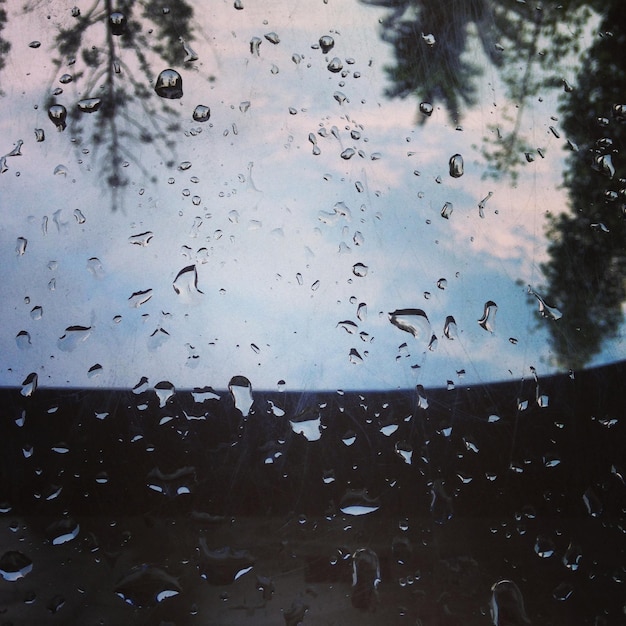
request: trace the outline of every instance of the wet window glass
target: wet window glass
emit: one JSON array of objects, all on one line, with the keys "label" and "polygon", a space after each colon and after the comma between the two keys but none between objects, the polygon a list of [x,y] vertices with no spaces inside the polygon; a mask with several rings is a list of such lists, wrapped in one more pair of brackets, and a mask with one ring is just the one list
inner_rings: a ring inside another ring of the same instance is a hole
[{"label": "wet window glass", "polygon": [[0,382],[0,620],[2,624],[421,624],[517,626],[531,623],[609,625],[624,620],[626,481],[624,304],[626,300],[626,172],[621,150],[626,137],[626,18],[619,0],[566,0],[561,3],[518,0],[317,0],[310,2],[243,0],[97,0],[73,5],[45,0],[0,0],[0,260],[3,270]]}]

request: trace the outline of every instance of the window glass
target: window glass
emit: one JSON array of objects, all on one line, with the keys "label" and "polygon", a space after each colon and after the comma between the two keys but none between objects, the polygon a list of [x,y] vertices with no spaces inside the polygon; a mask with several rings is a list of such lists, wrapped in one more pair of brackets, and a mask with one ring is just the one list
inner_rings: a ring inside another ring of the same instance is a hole
[{"label": "window glass", "polygon": [[623,617],[623,524],[626,507],[622,423],[626,185],[620,151],[626,118],[624,15],[619,1],[569,0],[560,4],[512,0],[317,0],[313,2],[110,0],[71,5],[44,0],[0,1],[0,195],[3,209],[0,256],[4,274],[1,379],[3,402],[0,604],[8,623],[287,623],[525,624],[533,622],[611,624]]}]

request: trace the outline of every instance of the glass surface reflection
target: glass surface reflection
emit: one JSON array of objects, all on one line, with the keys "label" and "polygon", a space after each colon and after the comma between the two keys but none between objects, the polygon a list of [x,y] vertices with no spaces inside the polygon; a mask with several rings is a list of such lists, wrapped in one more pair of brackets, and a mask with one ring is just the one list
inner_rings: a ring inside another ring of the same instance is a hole
[{"label": "glass surface reflection", "polygon": [[0,3],[1,198],[0,263],[5,267],[1,381],[6,435],[0,444],[0,608],[8,623],[441,624],[616,623],[623,615],[624,544],[623,351],[626,188],[621,156],[626,110],[624,75],[625,18],[620,3],[575,0],[559,3],[475,0],[326,0],[315,3],[229,1],[221,3],[101,0],[72,7],[42,0]]}]

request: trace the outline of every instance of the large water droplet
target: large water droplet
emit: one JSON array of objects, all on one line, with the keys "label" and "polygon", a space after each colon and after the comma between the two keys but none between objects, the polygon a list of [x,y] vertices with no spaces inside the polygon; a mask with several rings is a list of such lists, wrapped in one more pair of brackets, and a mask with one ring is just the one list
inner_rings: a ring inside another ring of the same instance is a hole
[{"label": "large water droplet", "polygon": [[228,387],[233,399],[235,406],[241,413],[243,417],[247,417],[251,408],[253,403],[252,388],[251,382],[244,376],[237,375],[231,378]]},{"label": "large water droplet", "polygon": [[109,24],[112,35],[118,36],[122,35],[126,30],[127,21],[126,16],[122,13],[117,11],[110,14],[109,19]]},{"label": "large water droplet", "polygon": [[176,294],[183,296],[190,296],[197,293],[201,294],[203,293],[198,287],[197,270],[195,265],[189,265],[179,271],[173,283],[173,288]]},{"label": "large water droplet", "polygon": [[335,43],[333,38],[329,35],[325,35],[319,38],[319,45],[323,54],[326,54],[333,48]]},{"label": "large water droplet", "polygon": [[485,303],[483,316],[478,320],[478,324],[485,330],[489,332],[493,333],[495,329],[495,318],[498,307],[497,307],[496,303],[490,300]]},{"label": "large water droplet", "polygon": [[543,535],[539,535],[536,539],[534,547],[535,553],[541,558],[549,558],[553,556],[556,548],[554,542],[550,538]]},{"label": "large water droplet", "polygon": [[23,330],[18,332],[16,336],[16,344],[21,350],[25,350],[31,347],[31,336],[27,331]]},{"label": "large water droplet", "polygon": [[534,296],[538,300],[539,306],[539,312],[542,317],[556,321],[562,317],[562,313],[558,308],[548,305],[542,296],[537,293],[529,286],[528,289],[528,293]]},{"label": "large water droplet", "polygon": [[426,314],[422,309],[398,309],[388,314],[389,319],[392,324],[401,330],[408,332],[418,339],[424,340],[430,338],[431,330],[431,326]]},{"label": "large water droplet", "polygon": [[612,179],[615,174],[615,167],[612,161],[612,158],[610,154],[606,154],[602,155],[595,156],[591,166],[597,171]]},{"label": "large water droplet", "polygon": [[354,607],[360,609],[365,609],[369,611],[374,611],[378,602],[378,595],[377,588],[381,581],[380,564],[377,554],[369,548],[361,548],[352,555],[352,585],[351,602]]},{"label": "large water droplet", "polygon": [[349,489],[342,498],[339,505],[340,509],[344,514],[354,516],[359,516],[373,513],[380,508],[380,501],[376,498],[370,498],[366,490],[357,490]]},{"label": "large water droplet", "polygon": [[13,582],[22,578],[32,571],[33,564],[30,558],[18,551],[7,551],[0,558],[0,575],[5,581]]},{"label": "large water droplet", "polygon": [[74,325],[66,328],[64,334],[58,339],[57,346],[62,350],[68,352],[75,350],[78,345],[86,340],[91,335],[91,327],[87,327],[78,325]]},{"label": "large water droplet", "polygon": [[52,545],[60,545],[71,541],[77,537],[80,531],[80,525],[73,519],[68,517],[52,523],[46,530],[46,536]]},{"label": "large water droplet", "polygon": [[358,277],[364,277],[367,275],[368,271],[368,267],[362,263],[357,263],[353,266],[352,270],[353,274]]},{"label": "large water droplet", "polygon": [[23,237],[18,237],[16,241],[16,246],[15,250],[17,256],[22,256],[25,252],[27,247],[27,243],[28,243],[27,239]]},{"label": "large water droplet", "polygon": [[155,92],[161,97],[168,99],[178,99],[183,96],[182,81],[181,75],[174,69],[169,68],[162,71],[158,76],[155,87]]},{"label": "large water droplet", "polygon": [[87,98],[79,101],[77,105],[80,111],[84,113],[91,113],[96,112],[100,107],[103,101],[99,98]]},{"label": "large water droplet", "polygon": [[182,589],[178,581],[164,570],[153,565],[142,564],[131,569],[126,575],[121,578],[115,587],[115,593],[126,602],[136,608],[141,608],[155,606],[165,599],[179,594]]},{"label": "large water droplet", "polygon": [[445,219],[449,219],[453,212],[453,204],[450,202],[446,202],[443,206],[441,210],[441,216]]},{"label": "large water droplet", "polygon": [[22,386],[20,391],[21,395],[25,397],[29,397],[33,395],[37,388],[38,382],[38,377],[37,373],[33,372],[26,377],[22,383]]},{"label": "large water droplet", "polygon": [[61,131],[65,130],[66,126],[67,111],[64,105],[58,104],[54,104],[49,107],[48,112],[48,116],[50,120],[54,123],[57,128]]},{"label": "large water droplet", "polygon": [[447,493],[442,479],[435,479],[431,487],[431,500],[430,507],[431,513],[435,522],[440,525],[445,523],[453,517],[453,506],[452,499]]},{"label": "large water droplet", "polygon": [[175,394],[175,387],[171,382],[167,381],[161,381],[154,386],[154,390],[159,400],[159,408],[163,408],[166,404],[169,399]]},{"label": "large water droplet", "polygon": [[458,178],[462,176],[464,172],[464,164],[463,157],[457,153],[450,158],[449,163],[449,172],[450,176],[454,178]]},{"label": "large water droplet", "polygon": [[199,122],[205,122],[209,120],[211,112],[210,111],[210,107],[206,105],[199,104],[195,108],[192,115],[193,120]]},{"label": "large water droplet", "polygon": [[445,337],[450,340],[454,340],[458,335],[458,331],[456,322],[454,316],[447,316],[445,321],[444,328],[443,332]]},{"label": "large water droplet", "polygon": [[431,116],[433,111],[433,106],[431,103],[427,102],[421,102],[419,106],[420,112],[425,115],[427,116]]},{"label": "large water droplet", "polygon": [[201,577],[211,584],[216,585],[227,585],[231,584],[253,568],[255,560],[251,553],[246,550],[235,550],[228,546],[213,550],[209,550],[205,538],[201,537],[199,541],[200,545],[200,561],[198,566]]},{"label": "large water droplet", "polygon": [[530,623],[525,610],[523,597],[518,587],[513,581],[507,580],[501,580],[493,585],[491,589],[492,593],[490,605],[491,618],[494,626],[522,626]]},{"label": "large water droplet", "polygon": [[250,53],[256,56],[260,56],[260,46],[262,42],[260,38],[255,36],[251,38],[250,43]]},{"label": "large water droplet", "polygon": [[581,547],[571,542],[570,543],[567,548],[563,557],[563,563],[566,567],[572,571],[577,571],[579,567],[582,556],[582,552]]},{"label": "large water droplet", "polygon": [[331,72],[336,73],[340,72],[343,68],[343,65],[341,61],[338,57],[334,57],[328,64],[327,69]]},{"label": "large water droplet", "polygon": [[294,433],[303,435],[307,441],[316,441],[320,439],[322,433],[321,422],[321,418],[318,412],[310,408],[305,410],[293,418],[289,420],[290,425]]}]

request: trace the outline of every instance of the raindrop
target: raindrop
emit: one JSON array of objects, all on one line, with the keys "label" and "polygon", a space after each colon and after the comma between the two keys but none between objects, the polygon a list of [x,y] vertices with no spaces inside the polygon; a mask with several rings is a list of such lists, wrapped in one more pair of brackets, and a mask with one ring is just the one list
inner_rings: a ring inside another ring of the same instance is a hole
[{"label": "raindrop", "polygon": [[44,129],[38,128],[37,127],[34,131],[36,140],[38,142],[43,142],[45,139],[45,133]]},{"label": "raindrop", "polygon": [[450,158],[449,163],[449,172],[450,176],[454,178],[458,178],[462,176],[464,172],[464,166],[463,157],[459,154],[455,154]]},{"label": "raindrop", "polygon": [[601,501],[593,489],[590,486],[583,495],[583,501],[587,511],[590,516],[596,518],[601,515],[603,510],[603,506]]},{"label": "raindrop", "polygon": [[29,47],[35,49],[39,48],[41,45],[42,44],[38,41],[36,40],[29,42]]},{"label": "raindrop", "polygon": [[615,176],[615,168],[612,162],[612,158],[610,154],[603,155],[599,155],[595,157],[592,163],[592,168],[611,179]]},{"label": "raindrop", "polygon": [[155,91],[160,97],[168,99],[178,99],[183,96],[182,83],[182,78],[176,70],[169,68],[162,71],[158,76],[155,87]]},{"label": "raindrop", "polygon": [[560,319],[562,315],[561,311],[557,307],[550,306],[546,303],[543,297],[538,294],[529,286],[528,289],[528,293],[534,296],[538,300],[539,306],[539,312],[542,317],[556,321]]},{"label": "raindrop", "polygon": [[565,582],[561,582],[554,590],[552,594],[555,600],[560,601],[565,601],[570,598],[574,591],[573,585]]},{"label": "raindrop", "polygon": [[441,210],[441,216],[445,219],[449,219],[453,211],[453,204],[449,202],[446,202],[443,206]]},{"label": "raindrop", "polygon": [[280,39],[277,33],[273,32],[269,32],[264,35],[265,39],[269,41],[271,43],[275,45],[279,43],[280,43]]},{"label": "raindrop", "polygon": [[343,68],[343,65],[341,61],[338,57],[335,57],[328,63],[327,68],[330,72],[336,73],[340,72]]},{"label": "raindrop", "polygon": [[334,46],[335,43],[333,38],[329,35],[325,35],[319,38],[319,45],[323,54],[327,54]]},{"label": "raindrop", "polygon": [[0,575],[5,581],[14,582],[24,577],[32,571],[33,564],[30,558],[18,551],[7,551],[0,558]]},{"label": "raindrop", "polygon": [[260,55],[260,46],[262,42],[260,38],[255,36],[251,38],[250,43],[250,50],[251,54],[258,56]]},{"label": "raindrop", "polygon": [[53,523],[46,528],[46,536],[52,545],[60,545],[71,541],[77,537],[80,531],[80,525],[73,519],[68,517]]},{"label": "raindrop", "polygon": [[57,128],[61,131],[65,130],[66,126],[67,111],[64,105],[58,104],[54,104],[49,107],[48,112],[48,116],[50,120],[54,123]]},{"label": "raindrop", "polygon": [[174,396],[175,392],[175,387],[171,382],[167,381],[161,381],[154,386],[154,390],[159,400],[159,408],[164,408],[167,402],[170,398]]},{"label": "raindrop", "polygon": [[443,480],[441,479],[435,479],[431,487],[431,497],[430,510],[436,524],[444,524],[453,517],[453,508],[452,499],[446,492]]},{"label": "raindrop", "polygon": [[18,256],[22,256],[25,252],[27,247],[27,239],[23,237],[18,237],[16,243],[16,248],[15,248],[17,257]]},{"label": "raindrop", "polygon": [[552,557],[555,551],[555,547],[554,542],[549,538],[541,535],[537,537],[534,548],[536,554],[541,558],[548,558]]},{"label": "raindrop", "polygon": [[424,311],[420,309],[410,309],[398,309],[388,314],[389,320],[392,324],[401,330],[408,332],[416,338],[425,340],[430,336],[431,330],[430,323]]},{"label": "raindrop", "polygon": [[484,308],[484,312],[482,318],[478,320],[478,324],[485,330],[489,332],[493,333],[495,329],[495,318],[498,307],[497,307],[496,303],[490,300],[490,301],[485,302]]},{"label": "raindrop", "polygon": [[100,108],[102,101],[100,98],[86,98],[88,99],[83,99],[78,102],[77,105],[80,111],[84,113],[91,113],[95,112]]},{"label": "raindrop", "polygon": [[209,120],[210,116],[210,107],[205,105],[199,104],[195,108],[192,114],[193,120],[197,122],[205,122]]},{"label": "raindrop", "polygon": [[197,270],[195,265],[189,265],[180,270],[173,281],[173,288],[176,294],[187,296],[196,293],[202,294],[203,293],[198,287]]},{"label": "raindrop", "polygon": [[78,325],[73,325],[66,328],[64,333],[57,342],[57,346],[63,351],[70,352],[76,349],[79,343],[83,342],[91,335],[91,327],[87,327]]},{"label": "raindrop", "polygon": [[233,398],[235,406],[241,413],[244,418],[248,416],[253,403],[252,386],[249,380],[243,376],[238,375],[231,378],[228,388]]},{"label": "raindrop", "polygon": [[366,489],[360,490],[349,489],[342,497],[339,506],[340,510],[346,515],[355,516],[368,515],[380,509],[380,501],[376,498],[370,498]]},{"label": "raindrop", "polygon": [[153,231],[147,231],[135,235],[131,235],[128,239],[129,243],[143,247],[147,246],[153,237]]},{"label": "raindrop", "polygon": [[102,365],[98,363],[95,364],[89,368],[87,374],[89,378],[94,378],[100,375],[103,369]]},{"label": "raindrop", "polygon": [[355,276],[360,277],[364,277],[367,275],[368,271],[369,268],[365,265],[361,263],[357,263],[352,267],[352,271]]},{"label": "raindrop", "polygon": [[318,412],[317,412],[312,409],[306,409],[289,421],[292,431],[297,434],[301,434],[308,441],[316,441],[320,439],[322,434],[321,421],[321,417]]},{"label": "raindrop", "polygon": [[566,550],[562,560],[565,567],[572,571],[577,571],[579,567],[582,556],[582,552],[581,547],[577,545],[570,542]]},{"label": "raindrop", "polygon": [[443,332],[445,337],[450,340],[454,340],[458,335],[457,325],[455,320],[453,316],[447,316],[445,321],[444,328]]},{"label": "raindrop", "polygon": [[431,116],[433,112],[433,106],[431,103],[427,102],[421,102],[419,106],[419,109],[421,113],[427,116]]},{"label": "raindrop", "polygon": [[354,156],[355,152],[356,151],[352,148],[345,148],[341,153],[341,158],[345,160],[348,160]]},{"label": "raindrop", "polygon": [[246,550],[235,550],[228,546],[213,550],[209,550],[204,536],[199,539],[200,548],[199,559],[200,561],[198,565],[200,576],[212,585],[227,585],[231,584],[247,573],[252,570],[255,560],[251,553]]},{"label": "raindrop", "polygon": [[136,608],[153,607],[165,599],[179,594],[182,590],[178,581],[164,570],[152,565],[143,564],[133,568],[119,580],[114,589],[115,593],[127,603]]},{"label": "raindrop", "polygon": [[447,279],[443,278],[440,278],[437,282],[436,284],[437,288],[441,290],[445,290],[447,286]]},{"label": "raindrop", "polygon": [[31,347],[31,337],[29,333],[24,330],[20,330],[16,336],[16,343],[19,349],[25,350]]},{"label": "raindrop", "polygon": [[82,224],[85,223],[86,219],[80,209],[75,209],[73,213],[76,220],[78,224]]},{"label": "raindrop", "polygon": [[430,47],[435,46],[433,45],[437,42],[433,34],[426,34],[422,33],[422,38],[426,44]]},{"label": "raindrop", "polygon": [[244,7],[243,4],[242,0],[234,0],[234,1],[233,5],[236,10],[243,10]]},{"label": "raindrop", "polygon": [[31,309],[30,315],[33,320],[39,320],[41,319],[43,314],[43,310],[41,306],[36,306]]},{"label": "raindrop", "polygon": [[152,298],[153,294],[153,289],[148,289],[146,290],[138,291],[131,294],[131,295],[128,299],[130,307],[138,308],[147,302]]},{"label": "raindrop", "polygon": [[379,559],[376,553],[369,548],[361,548],[352,555],[352,585],[351,602],[354,607],[360,609],[365,609],[369,611],[374,611],[378,602],[378,586],[381,582],[380,565]]},{"label": "raindrop", "polygon": [[513,581],[507,580],[501,580],[493,585],[491,589],[492,593],[490,604],[490,609],[492,621],[494,626],[522,626],[530,623],[525,610],[523,597],[518,587]]},{"label": "raindrop", "polygon": [[251,105],[250,101],[243,101],[239,104],[239,108],[240,112],[245,113],[248,111]]},{"label": "raindrop", "polygon": [[38,382],[38,377],[37,373],[33,372],[26,377],[22,383],[22,386],[20,391],[21,395],[25,397],[29,397],[33,395],[37,388]]},{"label": "raindrop", "polygon": [[406,464],[411,465],[412,461],[413,450],[412,446],[408,443],[404,441],[399,441],[395,443],[394,451]]},{"label": "raindrop", "polygon": [[119,36],[124,33],[126,29],[127,21],[126,16],[122,13],[117,11],[110,14],[109,19],[109,23],[112,35]]}]

